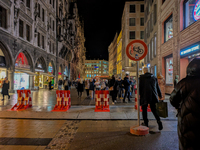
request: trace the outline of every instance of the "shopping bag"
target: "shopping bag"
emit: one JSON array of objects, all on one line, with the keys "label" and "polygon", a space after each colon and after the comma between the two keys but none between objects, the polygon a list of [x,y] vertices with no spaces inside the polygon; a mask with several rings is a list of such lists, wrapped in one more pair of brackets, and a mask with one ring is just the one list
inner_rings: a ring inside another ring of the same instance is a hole
[{"label": "shopping bag", "polygon": [[166,102],[161,101],[157,103],[156,106],[157,112],[160,117],[167,118],[168,116],[168,109],[167,102]]},{"label": "shopping bag", "polygon": [[109,88],[109,91],[113,91],[113,86]]}]

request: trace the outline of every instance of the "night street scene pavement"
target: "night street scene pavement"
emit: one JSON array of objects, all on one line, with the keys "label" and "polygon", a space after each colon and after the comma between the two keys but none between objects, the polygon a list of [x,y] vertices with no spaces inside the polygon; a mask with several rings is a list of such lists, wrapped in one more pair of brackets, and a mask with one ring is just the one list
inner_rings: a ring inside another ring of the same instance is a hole
[{"label": "night street scene pavement", "polygon": [[200,0],[0,0],[0,150],[127,150],[199,150],[200,128],[200,94],[199,90],[200,80]]},{"label": "night street scene pavement", "polygon": [[[95,104],[94,100],[88,99],[85,92],[81,98],[77,98],[77,91],[73,86],[71,90],[72,107],[67,112],[51,112],[56,103],[56,90],[48,91],[50,90],[41,90],[33,92],[32,96],[33,98],[33,107],[22,111],[9,111],[16,101],[17,94],[11,95],[10,100],[5,99],[4,103],[0,102],[1,106],[0,121],[1,126],[0,129],[0,149],[12,149],[16,150],[27,149],[25,150],[51,149],[75,150],[82,149],[88,150],[97,149],[97,150],[104,149],[115,149],[119,150],[124,149],[148,149],[157,150],[164,149],[169,150],[173,148],[174,150],[178,149],[177,120],[176,115],[176,111],[168,102],[169,118],[162,118],[163,126],[163,130],[159,132],[158,126],[151,112],[148,112],[150,133],[145,136],[135,136],[130,133],[130,127],[137,124],[137,110],[134,109],[135,102],[124,104],[119,98],[116,104],[113,105],[110,99],[110,112],[94,112]],[[166,96],[166,101],[169,102],[168,100],[169,96]],[[130,99],[134,101],[134,98]]]}]

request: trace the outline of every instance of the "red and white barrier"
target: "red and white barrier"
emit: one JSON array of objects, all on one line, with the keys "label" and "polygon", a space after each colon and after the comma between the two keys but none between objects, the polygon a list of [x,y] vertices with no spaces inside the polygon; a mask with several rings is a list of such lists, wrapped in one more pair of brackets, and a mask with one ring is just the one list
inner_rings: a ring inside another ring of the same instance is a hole
[{"label": "red and white barrier", "polygon": [[24,110],[30,107],[32,107],[32,103],[31,92],[30,90],[17,90],[17,94],[18,96],[17,103],[10,109],[13,111],[19,111]]},{"label": "red and white barrier", "polygon": [[95,105],[96,103],[95,108],[95,112],[110,112],[109,103],[109,91],[108,91],[99,90],[95,91],[95,103],[96,101]]},{"label": "red and white barrier", "polygon": [[70,91],[58,90],[56,92],[56,97],[57,103],[52,111],[67,111],[71,106],[71,104]]}]

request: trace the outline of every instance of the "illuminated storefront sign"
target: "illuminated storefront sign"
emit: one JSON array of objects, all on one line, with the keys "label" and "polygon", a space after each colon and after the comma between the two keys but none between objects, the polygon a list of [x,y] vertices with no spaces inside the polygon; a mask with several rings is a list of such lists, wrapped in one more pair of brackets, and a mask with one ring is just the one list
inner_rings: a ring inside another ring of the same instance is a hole
[{"label": "illuminated storefront sign", "polygon": [[200,18],[200,0],[195,4],[194,11],[194,13],[193,13],[195,21],[199,20]]},{"label": "illuminated storefront sign", "polygon": [[44,72],[44,70],[40,69],[35,69],[36,72]]},{"label": "illuminated storefront sign", "polygon": [[181,56],[192,53],[193,52],[199,50],[199,45],[197,45],[193,46],[193,47],[182,50],[180,53]]},{"label": "illuminated storefront sign", "polygon": [[21,52],[18,56],[15,63],[15,67],[18,68],[23,68],[30,69],[30,67],[28,63],[28,61],[25,55]]}]

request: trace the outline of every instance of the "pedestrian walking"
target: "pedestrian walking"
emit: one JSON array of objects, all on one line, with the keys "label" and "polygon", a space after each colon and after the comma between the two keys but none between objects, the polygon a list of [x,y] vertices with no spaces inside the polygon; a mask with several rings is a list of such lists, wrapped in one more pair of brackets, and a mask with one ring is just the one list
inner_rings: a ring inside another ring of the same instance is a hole
[{"label": "pedestrian walking", "polygon": [[54,77],[51,82],[51,88],[54,89]]},{"label": "pedestrian walking", "polygon": [[92,77],[90,80],[90,86],[89,90],[91,98],[92,100],[94,97],[94,81]]},{"label": "pedestrian walking", "polygon": [[130,97],[133,98],[133,97],[135,90],[134,88],[136,84],[136,81],[132,76],[131,81],[130,93]]},{"label": "pedestrian walking", "polygon": [[82,95],[82,94],[84,87],[83,80],[82,77],[78,83],[78,97],[81,97]]},{"label": "pedestrian walking", "polygon": [[182,150],[195,150],[199,149],[200,131],[199,124],[200,126],[200,94],[199,90],[200,80],[200,58],[196,58],[191,61],[187,67],[187,76],[178,83],[175,88],[171,94],[170,99],[171,104],[177,109],[178,113],[178,127],[179,145],[179,149]]},{"label": "pedestrian walking", "polygon": [[123,82],[120,76],[118,79],[118,84],[119,88],[118,97],[121,99],[123,99],[124,95],[124,87],[122,83]]},{"label": "pedestrian walking", "polygon": [[146,67],[144,67],[143,70],[144,74],[142,75],[140,75],[139,82],[139,86],[140,100],[140,104],[142,107],[142,114],[144,122],[143,125],[147,126],[148,127],[147,109],[149,103],[152,112],[157,121],[158,125],[158,129],[161,130],[163,129],[162,123],[158,114],[157,113],[156,107],[156,103],[158,103],[158,95],[161,99],[162,97],[161,92],[158,84],[157,79],[154,75],[148,72],[148,68]]},{"label": "pedestrian walking", "polygon": [[157,73],[157,77],[158,83],[159,86],[161,91],[162,97],[161,99],[159,97],[159,101],[160,100],[165,100],[165,80],[163,76],[162,77],[161,73]]},{"label": "pedestrian walking", "polygon": [[62,88],[63,82],[61,78],[60,78],[58,82],[58,90],[62,90]]},{"label": "pedestrian walking", "polygon": [[126,74],[126,75],[123,82],[124,87],[125,91],[124,100],[123,98],[123,103],[128,103],[125,101],[127,96],[128,96],[128,101],[131,102],[130,97],[130,88],[131,82],[129,80],[129,74]]},{"label": "pedestrian walking", "polygon": [[94,84],[96,89],[96,90],[100,90],[101,88],[100,79],[98,78],[96,78],[96,80]]},{"label": "pedestrian walking", "polygon": [[8,95],[8,99],[10,99],[9,90],[8,92],[10,85],[10,83],[7,77],[6,76],[4,81],[2,81],[2,93],[3,97],[2,102],[4,100],[4,96],[7,95]]},{"label": "pedestrian walking", "polygon": [[52,90],[52,82],[50,78],[49,79],[49,90]]},{"label": "pedestrian walking", "polygon": [[101,90],[106,90],[106,81],[105,80],[101,80],[100,86],[101,84]]},{"label": "pedestrian walking", "polygon": [[67,76],[63,83],[64,87],[64,90],[69,90],[69,81]]},{"label": "pedestrian walking", "polygon": [[116,76],[112,75],[112,79],[110,80],[109,87],[110,93],[112,97],[112,102],[113,100],[112,104],[115,104],[116,101],[117,103],[116,98],[117,92],[116,94],[117,90],[118,89],[116,89],[118,84],[117,83],[116,79],[115,81],[115,77]]},{"label": "pedestrian walking", "polygon": [[89,92],[90,84],[89,80],[86,80],[85,83],[85,88],[87,96],[88,98],[89,96]]},{"label": "pedestrian walking", "polygon": [[178,84],[179,80],[179,76],[177,75],[175,75],[174,83],[174,87]]}]

